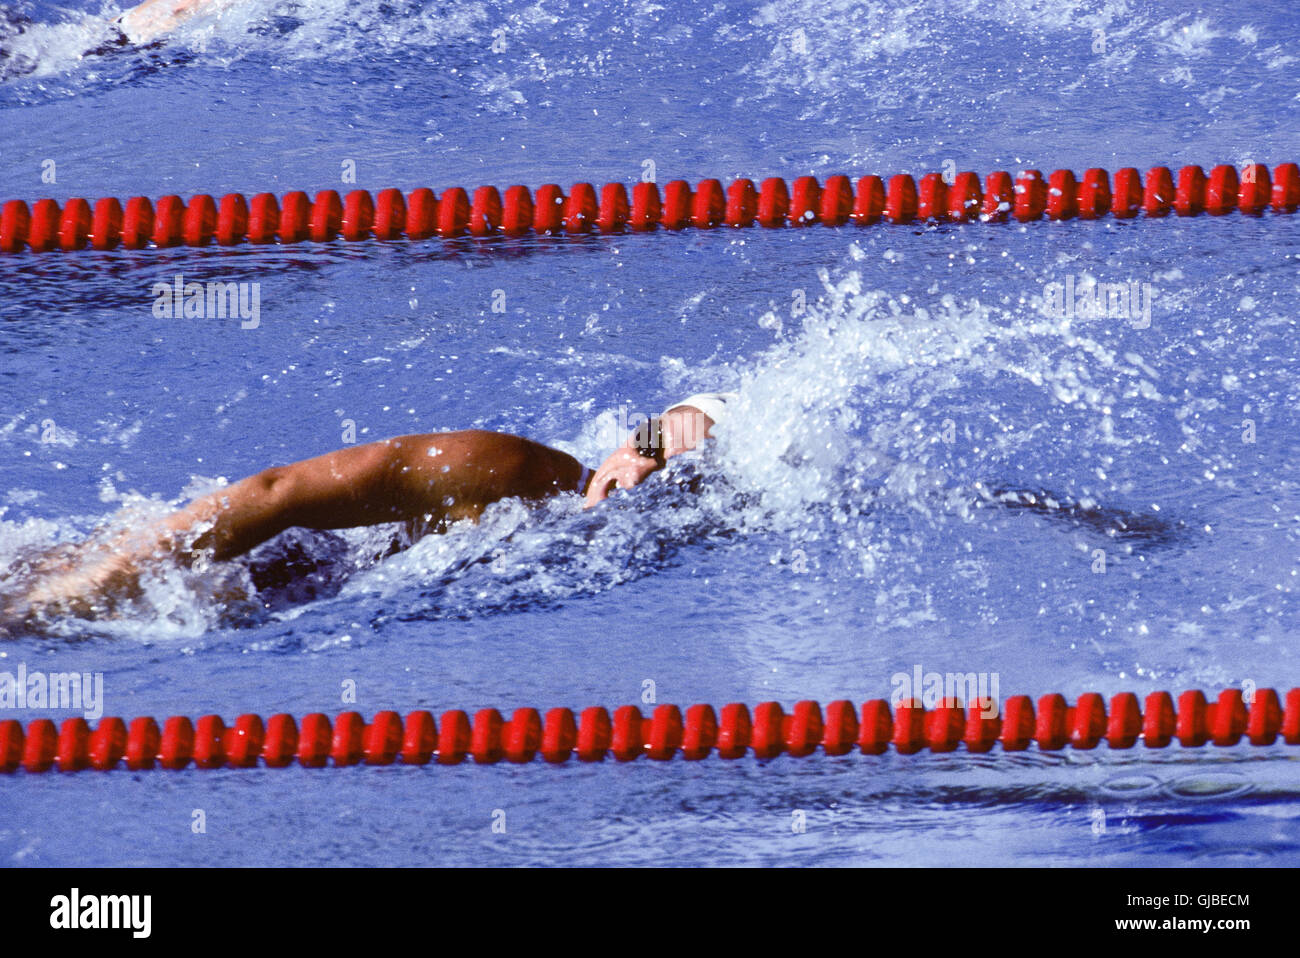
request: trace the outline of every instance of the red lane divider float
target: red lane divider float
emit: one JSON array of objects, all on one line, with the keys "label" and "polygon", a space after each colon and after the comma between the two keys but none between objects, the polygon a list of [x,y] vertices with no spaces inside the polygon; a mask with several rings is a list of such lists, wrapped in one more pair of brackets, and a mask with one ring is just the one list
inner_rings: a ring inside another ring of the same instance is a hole
[{"label": "red lane divider float", "polygon": [[438,195],[426,187],[404,195],[398,190],[339,192],[323,189],[312,198],[298,190],[278,200],[273,194],[210,196],[145,198],[69,200],[62,207],[53,199],[7,201],[0,209],[0,252],[191,246],[380,240],[497,235],[610,233],[667,230],[857,224],[978,221],[991,222],[1080,219],[1182,216],[1295,212],[1300,205],[1300,170],[1294,162],[1272,168],[1260,164],[1215,166],[1207,176],[1200,166],[1184,166],[1175,177],[1167,167],[1150,168],[1144,181],[1136,168],[1121,168],[1112,179],[1104,168],[1090,168],[1078,179],[1071,170],[1056,170],[1045,179],[1041,171],[992,172],[982,186],[975,172],[956,173],[951,183],[937,172],[922,176],[919,187],[910,175],[860,177],[832,176],[823,184],[811,176],[798,177],[788,187],[784,179],[738,179],[725,188],[716,178],[703,180],[693,189],[684,179],[666,183],[662,195],[655,183],[636,183],[630,197],[622,184],[577,183],[567,195],[554,183],[532,192],[523,186],[477,188],[471,196],[457,186]]},{"label": "red lane divider float", "polygon": [[230,727],[217,715],[169,717],[160,726],[153,718],[103,718],[92,731],[83,718],[68,718],[58,727],[50,719],[0,721],[0,768],[1,772],[127,768],[146,769],[285,767],[295,762],[306,767],[403,764],[529,762],[540,756],[548,763],[613,759],[700,760],[715,752],[721,759],[738,759],[750,751],[757,758],[849,753],[882,754],[891,746],[900,753],[968,751],[981,754],[1000,744],[1002,751],[1092,749],[1104,742],[1111,748],[1184,746],[1300,744],[1300,687],[1281,697],[1272,689],[1257,690],[1248,705],[1238,689],[1223,690],[1212,703],[1199,691],[1150,693],[1142,706],[1134,693],[1117,693],[1108,704],[1097,693],[1086,693],[1071,707],[1061,695],[1011,697],[1000,711],[979,699],[968,708],[950,699],[929,710],[916,700],[904,700],[893,711],[885,700],[871,700],[857,708],[848,700],[833,701],[823,710],[816,701],[800,701],[788,715],[779,703],[728,704],[718,714],[710,705],[659,705],[648,718],[635,706],[589,708],[576,715],[568,708],[515,710],[508,720],[491,707],[471,716],[460,710],[445,711],[437,721],[429,711],[378,712],[368,724],[358,712],[344,712],[333,719],[316,712],[303,717],[240,715]]}]

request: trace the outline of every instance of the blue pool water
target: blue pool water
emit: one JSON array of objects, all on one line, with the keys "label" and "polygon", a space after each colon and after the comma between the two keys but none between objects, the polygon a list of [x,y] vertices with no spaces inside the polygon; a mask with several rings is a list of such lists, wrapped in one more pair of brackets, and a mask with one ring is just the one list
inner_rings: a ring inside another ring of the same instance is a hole
[{"label": "blue pool water", "polygon": [[[5,256],[0,267],[0,564],[84,535],[126,507],[137,522],[219,482],[342,446],[349,420],[359,440],[469,426],[510,431],[568,450],[593,467],[610,447],[620,410],[651,412],[698,389],[738,389],[743,400],[709,452],[590,514],[571,496],[532,514],[514,502],[377,565],[369,560],[386,530],[291,536],[260,555],[297,551],[319,564],[303,594],[248,593],[248,565],[157,578],[131,614],[111,622],[68,621],[0,644],[0,670],[103,672],[106,715],[260,714],[640,703],[649,679],[658,703],[889,698],[896,672],[985,672],[1005,695],[1299,686],[1300,380],[1296,359],[1300,218],[1212,219],[857,228]],[[476,3],[245,1],[148,50],[82,59],[105,31],[86,22],[97,4],[8,3],[0,32],[0,199],[350,189],[341,174],[350,162],[362,189],[637,181],[651,160],[658,180],[965,170],[1280,162],[1300,158],[1300,23],[1291,4],[996,2]],[[0,782],[0,862],[7,864],[1295,864],[1300,861],[1300,764],[1287,748],[1174,749],[1162,751],[931,755],[654,763],[10,776]],[[260,321],[154,318],[152,287],[175,278],[260,283]],[[1044,308],[1044,287],[1068,277],[1149,288],[1150,320],[1056,318]],[[984,503],[974,485],[1046,491],[1096,510],[1098,521]],[[698,497],[673,486],[689,472],[704,478]]]}]

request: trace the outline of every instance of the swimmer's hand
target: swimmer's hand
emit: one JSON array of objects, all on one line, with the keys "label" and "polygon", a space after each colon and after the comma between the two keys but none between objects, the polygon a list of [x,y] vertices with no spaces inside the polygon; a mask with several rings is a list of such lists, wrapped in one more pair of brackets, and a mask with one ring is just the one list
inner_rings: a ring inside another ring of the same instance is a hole
[{"label": "swimmer's hand", "polygon": [[589,508],[606,499],[613,489],[630,489],[641,483],[651,474],[662,467],[655,459],[642,456],[632,446],[623,446],[610,455],[597,470],[590,482],[585,499],[584,508]]}]

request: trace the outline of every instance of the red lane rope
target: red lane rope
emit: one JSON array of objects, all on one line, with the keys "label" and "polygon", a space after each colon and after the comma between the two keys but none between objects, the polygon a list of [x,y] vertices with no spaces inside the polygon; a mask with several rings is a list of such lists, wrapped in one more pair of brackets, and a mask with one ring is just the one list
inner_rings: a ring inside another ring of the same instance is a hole
[{"label": "red lane rope", "polygon": [[556,765],[575,755],[581,761],[656,759],[702,760],[715,751],[721,759],[738,759],[750,751],[757,758],[850,753],[881,755],[891,746],[900,753],[969,751],[983,754],[999,743],[1003,751],[1091,749],[1105,742],[1111,749],[1165,748],[1175,741],[1185,747],[1275,744],[1300,745],[1300,687],[1281,697],[1272,689],[1257,690],[1249,706],[1238,689],[1223,690],[1212,703],[1199,691],[1185,691],[1176,701],[1163,690],[1147,695],[1143,707],[1134,693],[1116,693],[1107,705],[1098,693],[1086,693],[1071,707],[1060,694],[1009,697],[1000,713],[982,698],[966,709],[954,699],[928,710],[916,699],[902,701],[893,711],[885,700],[868,700],[858,709],[848,700],[831,701],[824,710],[813,700],[799,701],[788,715],[778,702],[725,705],[719,715],[710,705],[658,705],[649,718],[633,705],[614,710],[552,708],[543,717],[535,708],[517,708],[508,720],[491,707],[470,716],[462,710],[445,711],[437,721],[429,711],[377,712],[368,724],[355,710],[331,718],[314,712],[297,721],[289,714],[239,716],[230,727],[218,715],[168,717],[161,726],[152,718],[103,718],[92,731],[83,717],[68,718],[58,727],[49,719],[0,721],[0,772],[16,771],[146,769],[285,767],[295,762],[305,767],[402,764],[528,762],[539,756]]},{"label": "red lane rope", "polygon": [[760,226],[768,228],[855,224],[982,221],[993,222],[1079,219],[1181,216],[1224,215],[1234,210],[1257,217],[1267,209],[1290,214],[1300,207],[1300,169],[1292,162],[1277,165],[1215,166],[1207,177],[1200,166],[1184,166],[1176,176],[1164,166],[1150,168],[1144,181],[1136,168],[1121,168],[1112,179],[1104,168],[1090,168],[1078,179],[1071,170],[1056,170],[1046,179],[1040,170],[990,173],[983,185],[973,171],[956,174],[950,183],[939,173],[924,174],[919,185],[906,173],[889,178],[832,176],[823,184],[811,176],[798,177],[789,187],[782,178],[734,180],[725,190],[718,179],[702,180],[693,191],[684,179],[666,183],[662,196],[655,183],[636,183],[629,196],[623,184],[576,183],[567,196],[557,184],[546,184],[533,193],[523,186],[477,188],[471,196],[457,186],[438,195],[426,187],[405,195],[399,190],[336,192],[290,192],[278,201],[273,194],[210,196],[148,198],[69,200],[62,207],[53,199],[7,201],[0,210],[0,252],[191,246],[380,240],[499,235],[608,233]]}]

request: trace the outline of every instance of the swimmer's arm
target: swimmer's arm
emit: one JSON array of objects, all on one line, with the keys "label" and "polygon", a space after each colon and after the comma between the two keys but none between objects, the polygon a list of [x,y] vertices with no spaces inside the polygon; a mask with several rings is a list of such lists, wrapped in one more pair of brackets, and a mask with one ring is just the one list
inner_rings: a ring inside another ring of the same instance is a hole
[{"label": "swimmer's arm", "polygon": [[145,43],[173,30],[183,21],[208,9],[230,5],[235,0],[145,0],[140,4],[125,12],[117,21],[123,31],[133,43]]},{"label": "swimmer's arm", "polygon": [[[293,526],[321,529],[347,528],[404,519],[405,507],[394,493],[391,477],[398,461],[392,440],[351,447],[284,466],[270,468],[196,500],[162,522],[153,549],[181,555],[208,552],[218,561],[235,557]],[[211,526],[186,546],[187,533],[201,525]]]},{"label": "swimmer's arm", "polygon": [[592,478],[586,495],[584,508],[589,508],[602,501],[615,489],[630,489],[639,484],[673,457],[694,449],[706,438],[710,437],[714,421],[699,409],[691,406],[675,406],[661,417],[658,444],[663,454],[663,462],[642,455],[638,450],[637,433],[630,434],[625,443],[602,463]]},{"label": "swimmer's arm", "polygon": [[[537,500],[575,486],[582,466],[564,453],[512,435],[471,430],[460,432],[404,436],[345,449],[265,471],[198,500],[165,521],[164,537],[174,553],[208,551],[218,561],[238,556],[288,528],[341,529],[421,518],[433,521],[477,519],[488,503],[511,496]],[[213,524],[187,548],[180,544],[184,532],[209,521]]]}]

